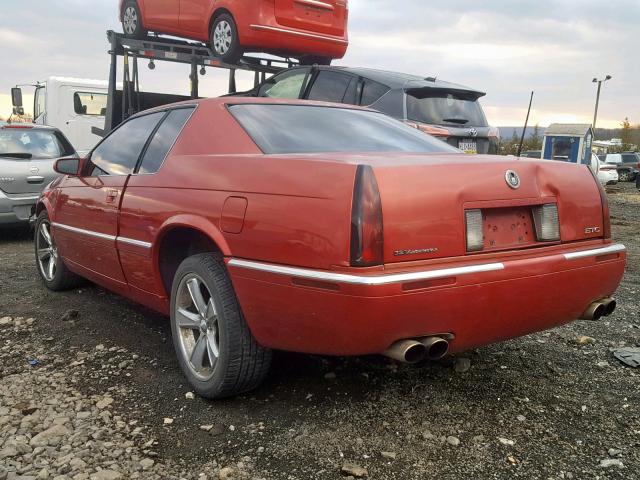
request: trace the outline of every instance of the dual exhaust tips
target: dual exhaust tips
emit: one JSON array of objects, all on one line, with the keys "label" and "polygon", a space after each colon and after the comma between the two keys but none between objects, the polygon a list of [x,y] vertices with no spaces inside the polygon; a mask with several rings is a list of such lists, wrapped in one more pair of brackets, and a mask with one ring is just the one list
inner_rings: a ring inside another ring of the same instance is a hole
[{"label": "dual exhaust tips", "polygon": [[437,336],[432,336],[415,340],[411,339],[400,340],[391,345],[383,354],[398,361],[411,364],[417,363],[425,359],[433,360],[437,360],[446,355],[449,349],[449,342],[444,338]]},{"label": "dual exhaust tips", "polygon": [[594,302],[590,304],[586,311],[581,315],[580,319],[585,320],[598,320],[602,317],[611,315],[615,311],[617,304],[615,300],[611,298],[605,298]]}]

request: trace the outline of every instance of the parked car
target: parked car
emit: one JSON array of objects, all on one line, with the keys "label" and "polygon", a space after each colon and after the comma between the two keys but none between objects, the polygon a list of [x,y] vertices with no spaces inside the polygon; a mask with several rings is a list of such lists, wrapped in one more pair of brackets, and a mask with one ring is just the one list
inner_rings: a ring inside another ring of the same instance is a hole
[{"label": "parked car", "polygon": [[635,181],[640,169],[640,154],[633,152],[625,152],[623,153],[619,153],[607,154],[604,160],[607,164],[615,165],[617,169],[619,177],[619,181],[624,182]]},{"label": "parked car", "polygon": [[75,155],[75,151],[67,139],[58,129],[42,126],[33,126],[29,124],[5,124],[0,127],[0,225],[24,224],[28,221],[31,211],[44,187],[58,176],[54,171],[53,166],[56,159]]},{"label": "parked car", "polygon": [[614,185],[618,183],[619,177],[616,165],[606,163],[601,160],[596,154],[592,154],[593,164],[597,164],[597,169],[596,174],[599,181],[602,185]]},{"label": "parked car", "polygon": [[125,34],[140,38],[145,37],[148,30],[201,41],[209,43],[214,54],[226,63],[235,63],[247,51],[259,51],[298,59],[305,64],[328,64],[334,59],[343,57],[348,46],[347,24],[348,20],[348,0],[284,0],[264,1],[236,0],[185,0],[163,1],[141,0],[120,0],[120,19]]},{"label": "parked car", "polygon": [[[37,204],[36,262],[44,284],[53,291],[68,288],[81,276],[170,316],[173,340],[180,366],[194,389],[203,396],[217,398],[248,390],[259,384],[268,372],[272,349],[332,355],[383,354],[407,363],[432,358],[563,324],[578,317],[595,318],[612,313],[616,302],[611,299],[623,275],[626,254],[624,245],[612,243],[606,195],[587,169],[555,162],[487,156],[476,159],[383,114],[359,107],[304,101],[226,97],[177,104],[136,114],[103,140],[85,160],[58,160],[56,170],[64,175],[44,192]],[[456,175],[455,186],[440,179]]]},{"label": "parked car", "polygon": [[252,90],[232,95],[293,99],[297,98],[367,106],[399,119],[468,153],[497,153],[499,130],[489,126],[479,100],[485,93],[459,85],[439,80],[400,73],[364,68],[308,66],[288,69],[273,76]]}]

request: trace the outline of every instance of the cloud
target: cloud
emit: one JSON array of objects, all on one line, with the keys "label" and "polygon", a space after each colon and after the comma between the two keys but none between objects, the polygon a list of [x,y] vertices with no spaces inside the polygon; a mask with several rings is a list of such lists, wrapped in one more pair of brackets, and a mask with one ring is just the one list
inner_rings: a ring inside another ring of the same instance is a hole
[{"label": "cloud", "polygon": [[[636,0],[618,0],[608,3],[597,0],[500,0],[429,2],[422,0],[350,0],[350,47],[345,59],[336,63],[380,68],[437,77],[487,91],[483,101],[490,121],[496,125],[521,124],[531,91],[535,90],[533,122],[545,123],[565,118],[590,119],[596,94],[591,78],[610,74],[614,77],[603,89],[599,118],[599,125],[616,126],[626,115],[635,123],[640,123],[640,97],[637,93],[640,65],[636,49],[640,22],[640,3]],[[5,2],[0,20],[0,92],[4,93],[16,83],[32,83],[52,75],[106,79],[109,66],[105,30],[119,28],[117,16],[118,0],[22,0]],[[140,70],[143,89],[178,93],[188,92],[188,67],[157,63],[156,71]],[[216,95],[226,92],[226,73],[211,68],[201,82],[201,94]],[[251,76],[241,76],[240,89],[251,87]],[[0,107],[0,115],[8,113]]]}]

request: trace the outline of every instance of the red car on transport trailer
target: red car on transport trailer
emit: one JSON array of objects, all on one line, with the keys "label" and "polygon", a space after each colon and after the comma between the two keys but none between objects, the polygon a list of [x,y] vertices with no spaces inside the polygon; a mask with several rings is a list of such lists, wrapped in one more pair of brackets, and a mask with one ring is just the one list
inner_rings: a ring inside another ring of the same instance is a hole
[{"label": "red car on transport trailer", "polygon": [[[624,245],[612,243],[606,197],[590,170],[559,162],[491,156],[471,156],[380,113],[359,107],[292,100],[221,98],[177,104],[136,114],[103,140],[85,160],[59,160],[55,168],[64,175],[50,185],[37,204],[36,260],[45,285],[54,290],[71,287],[79,275],[170,316],[179,365],[196,390],[206,397],[221,397],[254,388],[267,374],[272,349],[335,355],[385,354],[401,361],[416,362],[560,325],[577,318],[595,318],[612,313],[616,302],[611,299],[623,275],[626,256]],[[457,182],[442,183],[455,169]]]},{"label": "red car on transport trailer", "polygon": [[241,57],[244,51],[258,51],[297,58],[304,64],[328,64],[334,59],[343,57],[348,46],[347,24],[348,20],[348,0],[120,0],[119,16],[125,34],[140,38],[146,36],[147,31],[178,36],[210,43],[213,53],[225,62],[234,63]]}]

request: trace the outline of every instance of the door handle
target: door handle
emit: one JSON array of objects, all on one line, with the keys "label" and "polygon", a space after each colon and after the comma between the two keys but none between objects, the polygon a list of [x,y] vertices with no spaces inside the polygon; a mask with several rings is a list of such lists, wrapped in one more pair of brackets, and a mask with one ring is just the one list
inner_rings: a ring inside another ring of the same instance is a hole
[{"label": "door handle", "polygon": [[28,177],[27,178],[27,182],[30,184],[36,184],[43,183],[44,179],[44,177],[42,176],[30,176]]},{"label": "door handle", "polygon": [[107,192],[107,202],[114,202],[114,201],[118,195],[118,190],[114,189],[108,189]]}]

